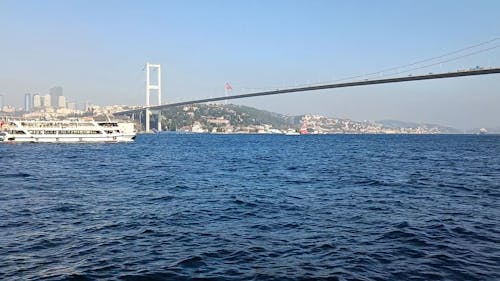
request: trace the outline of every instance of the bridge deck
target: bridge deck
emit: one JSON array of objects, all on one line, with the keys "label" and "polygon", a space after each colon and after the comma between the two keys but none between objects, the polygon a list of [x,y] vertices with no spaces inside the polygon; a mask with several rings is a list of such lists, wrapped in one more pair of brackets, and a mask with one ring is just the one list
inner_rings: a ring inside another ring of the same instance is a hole
[{"label": "bridge deck", "polygon": [[[378,84],[396,83],[401,82],[447,78],[469,76],[492,74],[500,73],[500,68],[489,68],[487,69],[483,69],[462,71],[445,73],[430,74],[413,76],[370,80],[366,80],[351,82],[329,84],[283,89],[236,95],[202,99],[187,101],[148,107],[152,110],[157,110],[172,107],[192,104],[210,102],[253,97],[271,95],[283,94],[287,93],[300,92],[339,88],[351,87]],[[128,114],[145,110],[147,107],[140,108],[124,111],[114,113],[115,115],[124,114]]]}]

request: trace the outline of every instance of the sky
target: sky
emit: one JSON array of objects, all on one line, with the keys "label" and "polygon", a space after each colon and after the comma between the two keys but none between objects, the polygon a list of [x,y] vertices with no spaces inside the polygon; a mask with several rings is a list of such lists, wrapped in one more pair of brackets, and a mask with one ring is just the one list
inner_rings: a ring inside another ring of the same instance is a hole
[{"label": "sky", "polygon": [[[230,95],[302,85],[325,83],[348,77],[361,75],[360,79],[372,79],[367,74],[432,58],[484,42],[490,42],[457,54],[479,53],[430,67],[406,72],[400,75],[445,72],[474,67],[499,67],[500,61],[500,33],[500,0],[388,0],[384,1],[284,0],[229,1],[223,0],[148,1],[90,0],[54,1],[0,0],[0,94],[4,96],[4,103],[22,107],[25,92],[47,94],[52,86],[62,86],[67,100],[79,103],[145,105],[145,66],[146,62],[162,64],[162,98],[164,102],[177,102],[201,98],[223,96],[226,80],[234,88]],[[485,127],[500,127],[500,74],[486,76],[444,79],[328,90],[234,100],[230,102],[290,115],[315,114],[357,120],[395,120],[441,124],[461,129]]]}]

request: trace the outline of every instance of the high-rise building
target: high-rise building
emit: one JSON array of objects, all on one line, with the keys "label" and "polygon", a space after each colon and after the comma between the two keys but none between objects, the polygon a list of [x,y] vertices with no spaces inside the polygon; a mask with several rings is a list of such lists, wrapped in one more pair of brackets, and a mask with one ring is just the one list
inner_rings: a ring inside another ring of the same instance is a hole
[{"label": "high-rise building", "polygon": [[41,108],[42,104],[41,96],[38,94],[34,94],[33,97],[33,101],[32,106],[33,104],[33,109],[37,110]]},{"label": "high-rise building", "polygon": [[[59,86],[55,86],[49,90],[50,98],[51,96],[51,101],[50,105],[53,107],[58,107],[58,98],[59,96],[63,96],[63,88]],[[48,107],[47,105],[46,107]]]},{"label": "high-rise building", "polygon": [[30,93],[26,93],[25,95],[24,104],[24,111],[26,112],[30,112],[32,109],[32,100],[31,95]]},{"label": "high-rise building", "polygon": [[59,95],[58,100],[57,108],[66,108],[66,100],[65,96],[60,96]]},{"label": "high-rise building", "polygon": [[46,96],[42,96],[42,107],[46,108],[50,108],[51,106],[51,96],[49,95],[44,95]]},{"label": "high-rise building", "polygon": [[0,95],[0,111],[4,110],[3,109],[4,103],[4,96],[2,95]]}]

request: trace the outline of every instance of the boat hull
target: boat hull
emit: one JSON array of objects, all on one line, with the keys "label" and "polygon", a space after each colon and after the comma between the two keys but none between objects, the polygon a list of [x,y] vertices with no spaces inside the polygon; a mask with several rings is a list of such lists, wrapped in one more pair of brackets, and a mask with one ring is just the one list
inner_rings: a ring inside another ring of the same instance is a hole
[{"label": "boat hull", "polygon": [[135,140],[135,136],[127,136],[123,135],[115,136],[62,136],[54,137],[38,136],[34,135],[30,136],[20,135],[9,135],[9,137],[4,139],[0,139],[0,142],[30,143],[97,143],[104,142],[108,143],[125,142],[131,142]]}]

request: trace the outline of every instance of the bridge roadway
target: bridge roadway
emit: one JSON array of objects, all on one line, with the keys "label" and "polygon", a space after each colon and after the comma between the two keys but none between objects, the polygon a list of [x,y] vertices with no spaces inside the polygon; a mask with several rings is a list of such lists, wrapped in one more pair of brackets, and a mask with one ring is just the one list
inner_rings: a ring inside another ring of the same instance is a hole
[{"label": "bridge roadway", "polygon": [[[403,77],[359,81],[351,82],[328,84],[285,89],[281,89],[237,95],[202,99],[180,102],[162,105],[152,106],[149,107],[150,110],[160,110],[165,108],[192,104],[244,98],[290,93],[320,90],[338,88],[361,86],[377,84],[383,84],[422,80],[439,79],[457,77],[493,74],[500,73],[500,68],[490,68],[486,69],[482,69],[442,73],[411,76],[411,75]],[[114,115],[129,114],[145,110],[148,107],[143,107],[135,109],[113,113]]]}]

